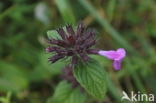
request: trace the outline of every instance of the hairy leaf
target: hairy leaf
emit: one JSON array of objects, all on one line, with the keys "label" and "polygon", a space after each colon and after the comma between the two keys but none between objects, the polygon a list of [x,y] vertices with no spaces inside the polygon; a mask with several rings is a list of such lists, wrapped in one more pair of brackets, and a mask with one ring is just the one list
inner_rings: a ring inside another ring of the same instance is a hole
[{"label": "hairy leaf", "polygon": [[100,99],[104,99],[106,92],[106,79],[105,72],[101,66],[96,62],[98,61],[92,60],[90,62],[86,64],[82,63],[79,64],[75,66],[74,71],[74,75],[79,83],[80,83],[82,87],[84,87],[86,91],[94,97],[100,100]]},{"label": "hairy leaf", "polygon": [[57,87],[55,90],[55,92],[52,98],[48,100],[48,102],[46,103],[85,103],[85,98],[86,98],[84,94],[79,91],[81,90],[77,89],[79,88],[73,89],[70,84],[65,81],[62,81]]},{"label": "hairy leaf", "polygon": [[74,14],[72,10],[72,8],[70,4],[69,0],[55,0],[56,4],[56,6],[57,6],[60,13],[62,17],[65,22],[75,24],[75,18]]}]

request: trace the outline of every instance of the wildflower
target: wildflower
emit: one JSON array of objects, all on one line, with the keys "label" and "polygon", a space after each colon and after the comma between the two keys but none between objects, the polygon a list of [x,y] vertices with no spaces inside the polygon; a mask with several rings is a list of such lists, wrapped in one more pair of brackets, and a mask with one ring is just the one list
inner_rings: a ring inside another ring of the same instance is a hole
[{"label": "wildflower", "polygon": [[114,61],[113,63],[113,67],[117,70],[121,69],[121,65],[122,61],[126,55],[126,51],[122,48],[117,49],[116,51],[112,50],[107,51],[103,50],[96,49],[90,48],[96,43],[95,36],[95,31],[91,29],[85,29],[84,25],[81,23],[79,23],[77,28],[78,29],[74,30],[71,25],[67,25],[66,28],[66,30],[62,28],[57,29],[58,35],[60,35],[61,39],[58,39],[52,38],[49,40],[50,46],[45,50],[49,53],[53,53],[55,55],[51,57],[50,56],[49,61],[52,63],[54,63],[59,60],[67,57],[71,58],[71,65],[69,66],[72,66],[76,64],[81,60],[85,62],[86,62],[90,59],[88,55],[91,54],[99,55],[104,56],[109,59]]},{"label": "wildflower", "polygon": [[122,48],[117,49],[116,51],[112,50],[107,51],[101,50],[98,52],[99,55],[104,56],[107,58],[111,60],[114,60],[113,65],[113,67],[117,70],[121,69],[121,65],[122,61],[126,55],[126,51]]},{"label": "wildflower", "polygon": [[89,58],[88,54],[93,54],[98,51],[95,50],[97,49],[90,49],[95,43],[95,31],[90,29],[85,29],[84,25],[81,23],[79,23],[77,28],[78,29],[74,31],[71,25],[66,26],[66,32],[63,28],[59,28],[57,31],[61,38],[62,39],[55,39],[53,38],[49,40],[49,43],[52,45],[45,49],[49,53],[54,53],[55,55],[49,58],[49,61],[53,63],[59,60],[60,59],[67,57],[71,57],[71,63],[72,65],[77,64],[79,60],[84,60],[82,61],[86,62],[90,59]]}]

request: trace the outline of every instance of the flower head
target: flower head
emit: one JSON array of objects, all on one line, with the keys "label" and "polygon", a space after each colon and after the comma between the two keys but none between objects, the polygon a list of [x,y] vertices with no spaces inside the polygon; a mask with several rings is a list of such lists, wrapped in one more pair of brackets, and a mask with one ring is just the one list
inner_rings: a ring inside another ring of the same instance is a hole
[{"label": "flower head", "polygon": [[125,49],[121,48],[117,49],[116,51],[112,50],[107,51],[101,50],[98,52],[98,54],[106,57],[107,58],[111,60],[114,60],[113,65],[113,67],[117,70],[121,69],[121,65],[122,61],[126,55],[126,53]]},{"label": "flower head", "polygon": [[76,30],[74,30],[71,25],[66,26],[66,32],[63,28],[59,28],[57,31],[58,33],[61,37],[61,39],[55,39],[53,38],[49,40],[50,46],[45,50],[49,53],[54,53],[55,55],[49,58],[49,61],[53,63],[59,60],[60,59],[67,57],[71,57],[72,65],[75,64],[77,64],[78,60],[83,60],[85,62],[89,60],[89,58],[88,54],[93,54],[97,51],[94,49],[90,49],[95,43],[95,31],[87,29],[85,29],[84,25],[81,23],[80,22]]},{"label": "flower head", "polygon": [[85,62],[86,62],[90,59],[88,55],[89,54],[93,54],[105,56],[107,58],[114,61],[113,63],[113,67],[117,70],[118,70],[122,67],[121,66],[122,61],[126,55],[126,51],[122,48],[117,49],[116,51],[114,50],[105,51],[105,50],[94,49],[90,48],[94,45],[95,45],[96,40],[95,39],[95,31],[91,29],[85,29],[84,25],[81,23],[79,23],[76,30],[75,31],[71,25],[67,25],[65,29],[64,28],[60,28],[56,30],[61,38],[59,39],[51,38],[49,41],[50,46],[47,49],[46,47],[46,52],[55,54],[51,57],[49,59],[50,62],[53,63],[61,59],[69,57],[71,61],[71,63],[72,67],[75,63],[76,64],[81,60]]}]

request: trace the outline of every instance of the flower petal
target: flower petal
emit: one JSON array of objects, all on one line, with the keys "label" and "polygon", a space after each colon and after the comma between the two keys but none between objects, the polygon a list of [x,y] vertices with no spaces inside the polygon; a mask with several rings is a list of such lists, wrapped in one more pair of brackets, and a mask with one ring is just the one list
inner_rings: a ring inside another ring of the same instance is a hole
[{"label": "flower petal", "polygon": [[98,53],[99,53],[99,55],[107,57],[109,59],[113,60],[117,58],[119,57],[117,56],[119,56],[117,52],[113,50],[107,51],[100,50]]},{"label": "flower petal", "polygon": [[116,51],[118,55],[117,59],[116,57],[115,60],[119,60],[123,59],[126,55],[126,52],[124,48],[118,48],[120,49],[116,49],[118,50]]},{"label": "flower petal", "polygon": [[98,53],[99,55],[104,56],[109,59],[111,60],[115,60],[113,62],[113,66],[115,70],[120,70],[121,68],[121,63],[125,56],[126,56],[126,52],[124,48],[120,48],[115,51],[113,50],[106,51],[102,50],[101,49]]},{"label": "flower petal", "polygon": [[98,52],[99,55],[107,57],[108,59],[115,60],[119,60],[123,59],[126,55],[126,53],[125,49],[121,48],[117,49],[116,51],[112,50],[107,51],[101,50]]},{"label": "flower petal", "polygon": [[113,66],[115,70],[120,70],[121,68],[121,64],[122,60],[116,61],[116,60],[113,62]]}]

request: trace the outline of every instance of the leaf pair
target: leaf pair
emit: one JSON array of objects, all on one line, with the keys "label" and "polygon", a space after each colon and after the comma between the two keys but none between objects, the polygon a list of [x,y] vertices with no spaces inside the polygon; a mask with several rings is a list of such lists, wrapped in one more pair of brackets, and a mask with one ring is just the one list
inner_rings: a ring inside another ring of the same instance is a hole
[{"label": "leaf pair", "polygon": [[[105,72],[101,66],[96,62],[98,61],[93,60],[86,64],[85,64],[81,62],[80,64],[77,64],[73,70],[74,75],[77,80],[84,89],[91,95],[96,99],[100,100],[104,100],[105,95],[107,90],[106,85],[106,77]],[[51,101],[50,99],[48,103],[85,103],[86,95],[83,93],[77,88],[75,90],[73,87],[72,89],[70,84],[64,81],[58,85],[56,89],[53,97]]]}]

